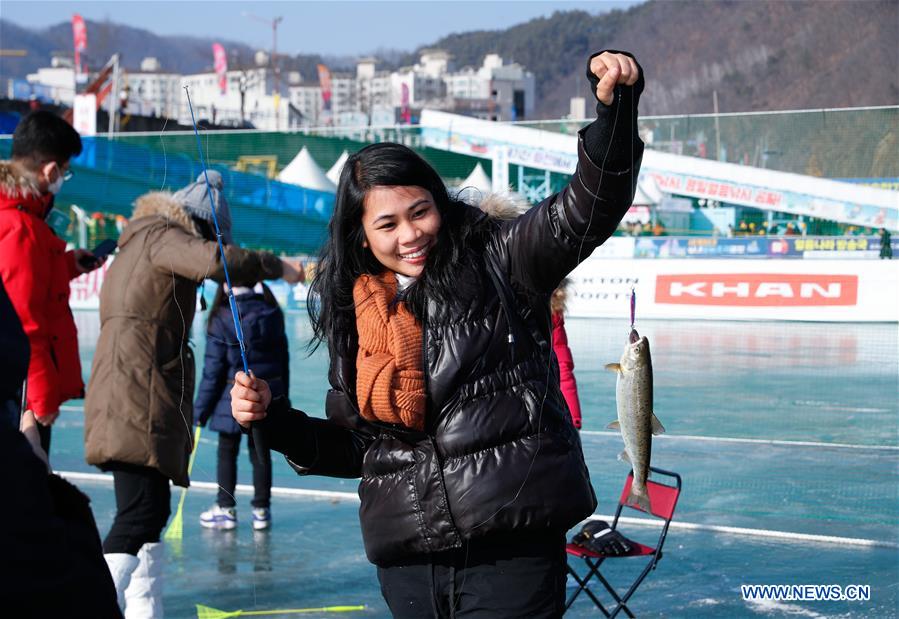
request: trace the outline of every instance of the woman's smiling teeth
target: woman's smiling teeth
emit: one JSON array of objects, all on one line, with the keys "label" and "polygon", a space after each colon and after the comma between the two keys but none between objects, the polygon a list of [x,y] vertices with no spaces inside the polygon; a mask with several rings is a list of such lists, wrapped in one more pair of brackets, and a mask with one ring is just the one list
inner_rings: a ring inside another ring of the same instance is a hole
[{"label": "woman's smiling teeth", "polygon": [[426,245],[415,251],[404,254],[399,254],[399,257],[404,260],[413,260],[421,257],[427,255],[428,246]]}]

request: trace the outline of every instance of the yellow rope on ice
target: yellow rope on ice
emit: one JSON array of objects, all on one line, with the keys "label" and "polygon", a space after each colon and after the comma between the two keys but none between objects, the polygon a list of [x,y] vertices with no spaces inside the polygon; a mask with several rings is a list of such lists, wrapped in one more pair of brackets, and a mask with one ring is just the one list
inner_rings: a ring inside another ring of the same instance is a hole
[{"label": "yellow rope on ice", "polygon": [[[167,542],[181,542],[183,537],[183,506],[186,498],[187,488],[182,488],[177,510],[173,519],[162,538]],[[201,428],[198,424],[195,428],[193,439],[193,447],[188,465],[188,475],[190,475],[195,458],[201,432]]]},{"label": "yellow rope on ice", "polygon": [[246,611],[242,610],[232,611],[226,611],[215,609],[204,605],[196,604],[197,615],[197,619],[223,619],[233,617],[284,614],[317,613],[335,613],[361,611],[367,608],[363,605],[334,606],[313,608],[269,610],[262,610]]}]

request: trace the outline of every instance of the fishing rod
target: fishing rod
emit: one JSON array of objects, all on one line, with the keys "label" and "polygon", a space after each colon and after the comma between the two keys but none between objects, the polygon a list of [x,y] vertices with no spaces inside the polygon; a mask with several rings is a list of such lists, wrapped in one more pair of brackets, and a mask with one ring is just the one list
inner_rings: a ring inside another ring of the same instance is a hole
[{"label": "fishing rod", "polygon": [[[199,156],[207,189],[207,193],[210,203],[216,235],[217,243],[223,266],[226,284],[226,290],[230,307],[244,371],[248,375],[252,375],[247,359],[246,348],[236,301],[234,296],[223,243],[215,206],[212,195],[212,189],[209,181],[207,168],[195,119],[189,92],[189,86],[184,86],[197,144]],[[268,450],[268,443],[261,430],[256,423],[252,421],[251,426],[252,437],[254,441],[257,454],[261,462],[265,460],[265,455]]]}]

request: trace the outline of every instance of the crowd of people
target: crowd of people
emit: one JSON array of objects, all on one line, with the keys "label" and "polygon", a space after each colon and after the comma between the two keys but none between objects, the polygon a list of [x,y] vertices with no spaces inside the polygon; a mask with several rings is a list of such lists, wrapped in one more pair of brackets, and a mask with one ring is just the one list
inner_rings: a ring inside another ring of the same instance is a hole
[{"label": "crowd of people", "polygon": [[[132,216],[116,227],[118,250],[101,286],[99,336],[87,386],[82,383],[76,328],[68,302],[69,280],[102,265],[103,259],[84,249],[69,250],[45,220],[82,144],[76,131],[59,117],[38,110],[22,120],[13,137],[12,159],[0,164],[0,302],[6,351],[2,389],[4,479],[13,490],[16,522],[4,527],[4,545],[31,567],[16,572],[13,595],[4,609],[16,616],[64,615],[67,601],[78,598],[89,616],[162,617],[163,530],[171,513],[171,484],[187,487],[194,423],[218,431],[218,495],[211,509],[198,515],[202,526],[224,530],[238,525],[234,492],[240,438],[247,433],[254,473],[253,529],[270,527],[271,455],[260,443],[283,454],[297,473],[360,478],[361,525],[366,554],[375,565],[386,603],[396,617],[475,615],[558,617],[564,609],[566,571],[565,534],[597,506],[579,439],[580,410],[564,325],[564,277],[617,229],[633,198],[643,147],[637,133],[637,104],[644,85],[642,70],[630,54],[607,51],[590,56],[586,74],[596,97],[597,120],[579,132],[579,167],[567,188],[521,215],[505,217],[451,197],[437,172],[415,152],[400,144],[373,144],[352,155],[343,168],[328,236],[310,289],[318,302],[308,304],[316,341],[327,345],[331,360],[324,418],[291,408],[284,316],[263,280],[304,281],[301,263],[235,245],[222,177],[212,171],[175,193],[153,191],[136,199]],[[84,397],[85,460],[113,476],[117,512],[102,542],[85,495],[51,472],[50,430],[66,400]],[[207,348],[195,406],[195,361],[188,340],[199,288],[207,278],[220,283],[207,320]],[[242,338],[234,330],[233,304],[241,309]]]},{"label": "crowd of people", "polygon": [[671,231],[661,222],[622,221],[614,234],[621,236],[640,237],[657,237],[671,234],[689,236],[710,234],[716,237],[723,235],[729,238],[763,236],[805,236],[810,234],[830,236],[861,236],[870,237],[878,235],[881,231],[868,227],[848,225],[826,230],[810,229],[809,223],[798,219],[793,221],[770,223],[765,220],[748,220],[744,218],[739,220],[736,225],[730,224],[723,230],[716,226],[709,229],[694,230],[689,228]]},{"label": "crowd of people", "polygon": [[615,233],[625,236],[637,237],[642,236],[664,236],[668,235],[668,231],[665,226],[658,220],[653,223],[649,222],[633,221],[622,222]]}]

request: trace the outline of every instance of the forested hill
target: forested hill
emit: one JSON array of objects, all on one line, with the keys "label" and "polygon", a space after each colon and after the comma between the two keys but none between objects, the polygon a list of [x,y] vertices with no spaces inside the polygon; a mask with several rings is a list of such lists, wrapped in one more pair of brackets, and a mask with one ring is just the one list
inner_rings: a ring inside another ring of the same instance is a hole
[{"label": "forested hill", "polygon": [[501,31],[481,31],[450,35],[427,46],[445,49],[454,56],[456,66],[479,66],[485,53],[496,52],[523,65],[535,74],[538,84],[538,116],[557,117],[567,114],[569,97],[586,93],[584,75],[585,59],[593,50],[618,49],[634,52],[650,78],[641,105],[641,114],[712,113],[713,89],[718,91],[719,111],[726,112],[899,104],[899,1],[886,0],[653,0],[626,10],[594,15],[582,11],[560,12]]},{"label": "forested hill", "polygon": [[[213,70],[212,42],[217,41],[223,44],[228,54],[228,63],[231,68],[246,68],[254,65],[254,48],[241,43],[214,38],[210,35],[203,37],[161,36],[144,29],[111,22],[99,22],[86,20],[89,42],[88,52],[83,56],[91,71],[100,68],[114,53],[118,53],[124,68],[135,71],[144,57],[156,57],[164,71],[187,74]],[[18,49],[27,52],[23,57],[0,57],[0,77],[4,80],[11,77],[22,78],[41,67],[49,66],[52,53],[62,51],[71,54],[72,44],[72,30],[70,22],[63,22],[47,28],[34,30],[23,28],[7,20],[0,19],[0,45],[5,49]],[[315,76],[316,64],[326,61],[317,55],[304,55],[281,59],[284,70],[299,70],[306,79]]]},{"label": "forested hill", "polygon": [[[596,15],[581,11],[558,12],[550,17],[535,19],[504,30],[471,32],[449,35],[423,47],[444,49],[452,54],[456,68],[481,65],[485,53],[496,52],[534,72],[538,83],[537,116],[541,118],[561,117],[569,112],[569,97],[588,94],[584,76],[585,60],[592,51],[615,49],[633,51],[645,69],[648,81],[641,105],[642,115],[713,112],[713,91],[718,91],[719,111],[728,112],[899,104],[899,0],[650,0],[624,11],[618,10]],[[165,70],[188,73],[212,69],[211,39],[156,35],[145,30],[107,22],[88,22],[90,45],[88,59],[92,69],[102,65],[113,52],[119,51],[127,68],[136,68],[144,56],[157,56]],[[42,30],[28,30],[0,19],[2,48],[27,50],[26,57],[0,57],[0,78],[19,77],[48,64],[51,51],[71,49],[71,27],[68,21]],[[306,79],[316,80],[316,64],[323,61],[335,69],[352,70],[353,59],[307,55],[281,58],[283,70],[299,70]],[[416,63],[419,50],[406,52],[380,51],[384,70]],[[224,41],[231,66],[248,66],[253,60],[250,46]],[[477,3],[463,3],[464,10],[477,10]],[[517,3],[509,2],[511,12]]]}]

